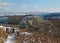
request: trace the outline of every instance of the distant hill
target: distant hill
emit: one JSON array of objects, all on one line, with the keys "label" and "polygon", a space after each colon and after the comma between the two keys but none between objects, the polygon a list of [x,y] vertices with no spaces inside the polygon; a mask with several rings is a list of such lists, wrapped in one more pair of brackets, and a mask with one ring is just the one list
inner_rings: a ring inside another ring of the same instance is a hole
[{"label": "distant hill", "polygon": [[46,20],[51,20],[56,19],[60,19],[60,13],[47,13],[41,12],[43,13],[39,13],[31,14],[31,13],[27,15],[24,15],[25,17],[30,16],[40,16]]},{"label": "distant hill", "polygon": [[40,16],[44,18],[46,20],[51,20],[56,19],[60,19],[60,12],[55,13],[51,13],[41,12],[39,13],[29,13],[25,15],[23,15],[24,17],[31,16]]},{"label": "distant hill", "polygon": [[[46,20],[49,20],[60,19],[60,12],[55,13],[51,13],[41,12],[34,12],[28,13],[30,12],[24,13],[26,12],[22,13],[19,13],[15,15],[22,16],[25,20],[31,17],[32,16],[39,16]],[[8,15],[11,14],[16,14],[14,13],[5,13],[5,15],[0,15],[0,23],[7,23],[7,18],[10,16],[15,16],[13,15]],[[19,14],[26,14],[24,15],[17,15]]]},{"label": "distant hill", "polygon": [[59,19],[60,19],[60,13],[50,13],[45,15],[44,14],[43,18],[48,20]]}]

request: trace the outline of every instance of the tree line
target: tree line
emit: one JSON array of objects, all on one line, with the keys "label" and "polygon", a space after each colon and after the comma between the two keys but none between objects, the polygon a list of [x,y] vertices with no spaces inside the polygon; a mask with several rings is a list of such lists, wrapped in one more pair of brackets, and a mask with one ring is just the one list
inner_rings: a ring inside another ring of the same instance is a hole
[{"label": "tree line", "polygon": [[45,36],[43,35],[48,35],[54,37],[58,38],[57,37],[59,38],[60,37],[60,33],[58,31],[57,27],[54,26],[53,23],[49,22],[51,21],[45,20],[41,17],[39,16],[32,16],[28,17],[30,16],[26,17],[18,16],[14,15],[16,16],[12,16],[8,17],[8,24],[16,24],[20,25],[20,27],[24,28],[28,28],[28,32],[29,31],[39,32],[41,35]]}]

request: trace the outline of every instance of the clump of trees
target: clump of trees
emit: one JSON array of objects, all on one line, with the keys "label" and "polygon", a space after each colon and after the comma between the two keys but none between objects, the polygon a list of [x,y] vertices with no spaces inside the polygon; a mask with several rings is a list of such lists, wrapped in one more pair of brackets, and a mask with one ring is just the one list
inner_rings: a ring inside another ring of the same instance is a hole
[{"label": "clump of trees", "polygon": [[15,15],[13,16],[8,17],[8,24],[19,24],[22,18],[23,17]]},{"label": "clump of trees", "polygon": [[46,34],[49,30],[50,32],[50,30],[53,26],[53,24],[48,21],[43,19],[42,17],[38,16],[32,16],[25,19],[22,19],[22,22],[20,22],[20,26],[25,28],[28,27],[28,30],[34,31],[38,32],[38,31],[43,33],[45,30]]}]

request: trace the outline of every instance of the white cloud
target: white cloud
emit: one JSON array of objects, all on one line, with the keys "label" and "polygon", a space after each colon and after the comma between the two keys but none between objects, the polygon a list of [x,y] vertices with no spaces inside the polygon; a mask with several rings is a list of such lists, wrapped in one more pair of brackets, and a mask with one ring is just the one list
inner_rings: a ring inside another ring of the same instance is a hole
[{"label": "white cloud", "polygon": [[50,8],[46,9],[42,9],[42,12],[60,12],[60,9],[58,8]]},{"label": "white cloud", "polygon": [[13,6],[14,4],[7,2],[0,2],[0,7],[4,7]]},{"label": "white cloud", "polygon": [[19,7],[21,8],[17,11],[24,12],[60,12],[60,9],[54,8],[41,8],[38,6],[31,6],[27,5],[23,5]]},{"label": "white cloud", "polygon": [[7,12],[11,11],[12,13],[12,11],[19,12],[60,12],[60,9],[56,8],[40,8],[39,6],[35,6],[25,5],[19,6],[19,8],[17,8],[13,10],[12,10],[14,6],[14,4],[13,3],[5,2],[0,2],[0,12],[6,12],[7,10]]},{"label": "white cloud", "polygon": [[23,5],[19,7],[19,11],[21,12],[28,11],[31,10],[27,8],[31,8],[27,5]]},{"label": "white cloud", "polygon": [[4,12],[11,11],[12,6],[14,6],[14,4],[13,3],[5,2],[0,2],[0,12]]}]

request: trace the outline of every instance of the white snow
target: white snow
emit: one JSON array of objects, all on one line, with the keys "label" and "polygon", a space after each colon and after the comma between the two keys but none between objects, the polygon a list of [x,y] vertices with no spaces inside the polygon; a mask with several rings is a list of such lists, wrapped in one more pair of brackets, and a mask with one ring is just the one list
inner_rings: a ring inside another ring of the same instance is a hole
[{"label": "white snow", "polygon": [[27,35],[31,35],[33,33],[24,32],[20,32],[20,35],[25,35],[23,34]]},{"label": "white snow", "polygon": [[15,43],[14,37],[15,39],[15,34],[12,34],[10,37],[10,34],[5,42],[6,43]]}]

